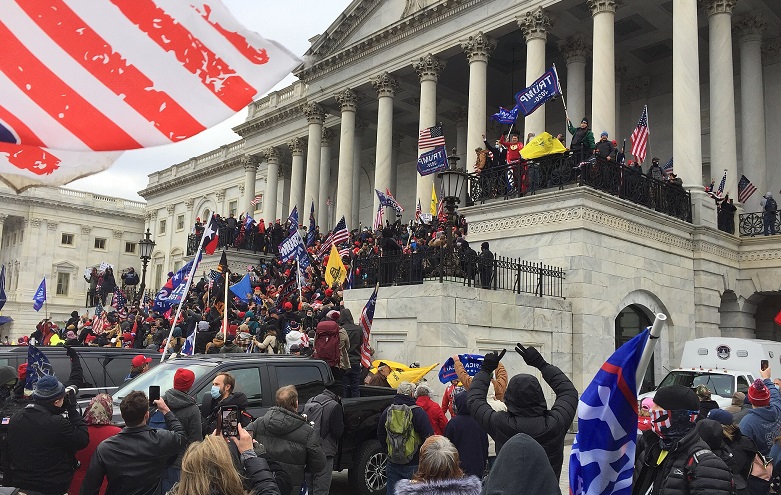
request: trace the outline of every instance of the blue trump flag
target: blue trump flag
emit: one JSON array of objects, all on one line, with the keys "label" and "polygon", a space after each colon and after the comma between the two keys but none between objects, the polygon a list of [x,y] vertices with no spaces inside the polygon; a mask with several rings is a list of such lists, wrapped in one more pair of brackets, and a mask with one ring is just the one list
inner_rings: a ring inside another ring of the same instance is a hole
[{"label": "blue trump flag", "polygon": [[34,305],[33,303],[33,308],[38,312],[42,307],[47,298],[46,292],[46,288],[45,277],[44,277],[38,288],[35,293],[33,299]]},{"label": "blue trump flag", "polygon": [[197,257],[186,264],[175,273],[158,292],[155,298],[153,310],[161,313],[166,311],[176,304],[180,303],[185,294],[184,291],[187,285],[187,279],[195,262],[196,268],[202,258],[200,250]]},{"label": "blue trump flag", "polygon": [[7,300],[7,297],[5,291],[5,265],[0,266],[0,309],[1,311]]},{"label": "blue trump flag", "polygon": [[515,99],[519,108],[521,113],[525,116],[529,115],[542,105],[553,98],[560,93],[558,78],[555,68],[551,68],[546,72],[532,84],[515,95]]},{"label": "blue trump flag", "polygon": [[499,111],[490,117],[501,124],[512,124],[516,121],[520,108],[517,103],[514,108],[510,110],[506,109],[503,107],[499,107]]},{"label": "blue trump flag", "polygon": [[289,216],[288,221],[290,224],[289,229],[289,233],[293,234],[291,233],[298,231],[299,227],[299,216],[297,206],[294,207]]},{"label": "blue trump flag", "polygon": [[44,353],[34,346],[28,346],[27,368],[27,372],[25,384],[26,389],[32,390],[39,379],[45,375],[54,375],[54,370],[48,359]]},{"label": "blue trump flag", "polygon": [[248,302],[248,294],[253,294],[253,289],[250,280],[250,276],[247,272],[242,279],[237,283],[229,287],[231,291],[240,299],[245,302]]},{"label": "blue trump flag", "polygon": [[604,363],[582,395],[578,407],[578,430],[570,458],[569,477],[571,495],[631,495],[635,455],[638,413],[636,375],[638,364],[651,331],[646,329],[621,347]]},{"label": "blue trump flag", "polygon": [[444,146],[441,146],[421,154],[417,161],[417,170],[420,175],[424,176],[444,170],[447,166],[447,154]]},{"label": "blue trump flag", "polygon": [[[469,376],[474,376],[479,372],[484,356],[476,354],[462,354],[457,356]],[[439,378],[442,384],[446,384],[458,378],[455,370],[453,358],[451,357],[443,364],[439,372]]]},{"label": "blue trump flag", "polygon": [[306,243],[307,247],[312,245],[314,243],[315,239],[316,222],[315,217],[315,208],[314,201],[312,201],[311,206],[309,220],[309,228],[307,232],[307,236]]}]

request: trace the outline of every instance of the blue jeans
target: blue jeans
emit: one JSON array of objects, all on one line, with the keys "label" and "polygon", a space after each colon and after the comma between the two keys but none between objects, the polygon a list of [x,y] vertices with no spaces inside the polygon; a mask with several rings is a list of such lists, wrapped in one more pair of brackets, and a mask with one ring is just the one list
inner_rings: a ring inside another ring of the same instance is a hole
[{"label": "blue jeans", "polygon": [[767,212],[767,211],[763,213],[763,228],[765,236],[770,235],[776,235],[775,228],[775,222],[776,216],[775,212]]},{"label": "blue jeans", "polygon": [[174,484],[180,481],[181,469],[177,467],[168,467],[163,473],[161,477],[161,483],[162,493],[164,494],[171,490]]},{"label": "blue jeans", "polygon": [[387,486],[386,491],[386,495],[394,495],[395,493],[396,484],[403,479],[411,479],[418,468],[418,465],[402,465],[393,463],[389,461],[386,464]]},{"label": "blue jeans", "polygon": [[361,365],[357,364],[358,365],[351,365],[351,367],[342,378],[342,381],[344,389],[344,398],[355,398],[360,397]]}]

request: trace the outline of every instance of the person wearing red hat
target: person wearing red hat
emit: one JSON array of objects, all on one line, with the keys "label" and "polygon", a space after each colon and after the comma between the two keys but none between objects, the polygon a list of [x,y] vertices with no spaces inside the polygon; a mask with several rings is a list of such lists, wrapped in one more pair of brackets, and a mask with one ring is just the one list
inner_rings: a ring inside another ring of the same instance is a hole
[{"label": "person wearing red hat", "polygon": [[144,373],[149,370],[149,363],[151,363],[152,359],[144,356],[145,355],[137,355],[132,359],[131,364],[130,372],[124,381],[126,382]]},{"label": "person wearing red hat", "polygon": [[195,398],[188,394],[195,381],[195,373],[187,368],[178,368],[174,375],[173,388],[166,391],[163,397],[165,402],[180,422],[185,431],[187,439],[174,462],[163,475],[161,481],[162,493],[167,493],[180,478],[182,457],[189,445],[202,439],[202,424],[199,406]]},{"label": "person wearing red hat", "polygon": [[[765,457],[769,456],[779,432],[781,419],[781,395],[771,380],[771,371],[769,367],[760,371],[761,378],[756,379],[750,386],[747,395],[752,408],[740,421],[739,426],[741,433],[754,441],[756,445],[758,453]],[[750,493],[768,493],[770,485],[769,481],[752,475],[747,481]]]}]

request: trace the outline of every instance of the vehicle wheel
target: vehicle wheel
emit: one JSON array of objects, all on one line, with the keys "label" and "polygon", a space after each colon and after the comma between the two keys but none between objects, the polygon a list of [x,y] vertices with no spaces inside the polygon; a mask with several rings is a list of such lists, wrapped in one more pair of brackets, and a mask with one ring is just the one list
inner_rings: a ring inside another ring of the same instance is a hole
[{"label": "vehicle wheel", "polygon": [[380,495],[385,494],[387,479],[385,471],[385,467],[387,462],[387,453],[378,440],[368,440],[362,444],[351,468],[348,473],[348,480],[353,493],[363,495]]}]

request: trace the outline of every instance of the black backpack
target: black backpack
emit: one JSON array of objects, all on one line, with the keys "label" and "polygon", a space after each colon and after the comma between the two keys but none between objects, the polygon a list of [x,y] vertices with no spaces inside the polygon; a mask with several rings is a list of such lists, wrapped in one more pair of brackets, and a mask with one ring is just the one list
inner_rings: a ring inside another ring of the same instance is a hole
[{"label": "black backpack", "polygon": [[777,204],[773,197],[767,199],[765,203],[765,208],[764,208],[766,212],[776,212],[777,210]]}]

